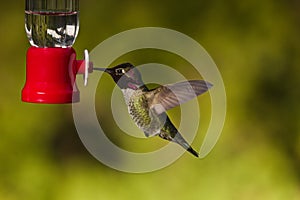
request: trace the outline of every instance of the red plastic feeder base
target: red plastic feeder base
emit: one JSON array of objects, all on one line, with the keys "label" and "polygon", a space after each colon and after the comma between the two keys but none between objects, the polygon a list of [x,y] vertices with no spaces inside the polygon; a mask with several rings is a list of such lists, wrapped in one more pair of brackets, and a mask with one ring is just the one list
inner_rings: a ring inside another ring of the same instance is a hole
[{"label": "red plastic feeder base", "polygon": [[37,103],[55,104],[72,103],[79,101],[79,92],[75,82],[76,75],[77,71],[76,66],[76,51],[72,48],[44,48],[30,47],[27,52],[26,71],[26,82],[24,87],[22,91],[22,101],[26,102]]}]

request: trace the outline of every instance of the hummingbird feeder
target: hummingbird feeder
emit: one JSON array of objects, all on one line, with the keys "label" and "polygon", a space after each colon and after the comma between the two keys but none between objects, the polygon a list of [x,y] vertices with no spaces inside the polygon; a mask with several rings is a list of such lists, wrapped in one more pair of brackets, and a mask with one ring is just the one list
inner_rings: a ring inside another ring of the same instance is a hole
[{"label": "hummingbird feeder", "polygon": [[72,48],[79,31],[79,0],[25,0],[25,27],[28,39],[31,45],[27,52],[26,61],[26,82],[22,92],[22,101],[26,102],[37,103],[57,104],[78,102],[80,98],[78,89],[76,85],[76,74],[83,74],[85,86],[87,83],[88,74],[92,69],[92,64],[89,60],[89,56],[87,50],[85,50],[85,60],[76,60],[76,51]]}]

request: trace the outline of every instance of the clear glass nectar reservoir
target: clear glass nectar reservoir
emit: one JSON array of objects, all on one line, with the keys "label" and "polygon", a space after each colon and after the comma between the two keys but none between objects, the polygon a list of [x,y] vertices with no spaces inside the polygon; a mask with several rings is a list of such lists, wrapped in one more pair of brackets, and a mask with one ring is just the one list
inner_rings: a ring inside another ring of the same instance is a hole
[{"label": "clear glass nectar reservoir", "polygon": [[78,0],[26,0],[25,13],[25,28],[29,41],[32,46],[39,47],[71,47],[74,43],[79,31],[79,4]]}]

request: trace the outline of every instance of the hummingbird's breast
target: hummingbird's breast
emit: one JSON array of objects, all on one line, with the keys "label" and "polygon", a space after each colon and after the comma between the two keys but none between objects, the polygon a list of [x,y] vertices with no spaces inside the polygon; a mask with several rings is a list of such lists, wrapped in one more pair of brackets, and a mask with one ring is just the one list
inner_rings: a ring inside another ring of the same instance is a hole
[{"label": "hummingbird's breast", "polygon": [[148,126],[151,122],[151,118],[149,114],[149,108],[147,99],[141,90],[135,90],[135,92],[129,97],[128,104],[128,111],[131,117],[134,121],[138,127],[143,129]]},{"label": "hummingbird's breast", "polygon": [[128,107],[128,111],[131,117],[135,123],[139,128],[143,130],[146,135],[146,136],[150,136],[154,135],[159,134],[160,131],[164,123],[161,117],[157,116],[149,109],[149,105],[148,100],[144,92],[141,90],[124,89],[123,91],[122,89],[125,100],[125,101]]}]

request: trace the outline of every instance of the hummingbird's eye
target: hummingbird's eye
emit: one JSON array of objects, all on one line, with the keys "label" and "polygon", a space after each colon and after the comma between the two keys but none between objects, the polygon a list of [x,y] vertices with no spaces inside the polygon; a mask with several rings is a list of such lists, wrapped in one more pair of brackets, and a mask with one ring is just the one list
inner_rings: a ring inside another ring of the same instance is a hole
[{"label": "hummingbird's eye", "polygon": [[123,68],[119,68],[115,70],[117,76],[118,75],[122,75],[126,73],[126,72]]}]

